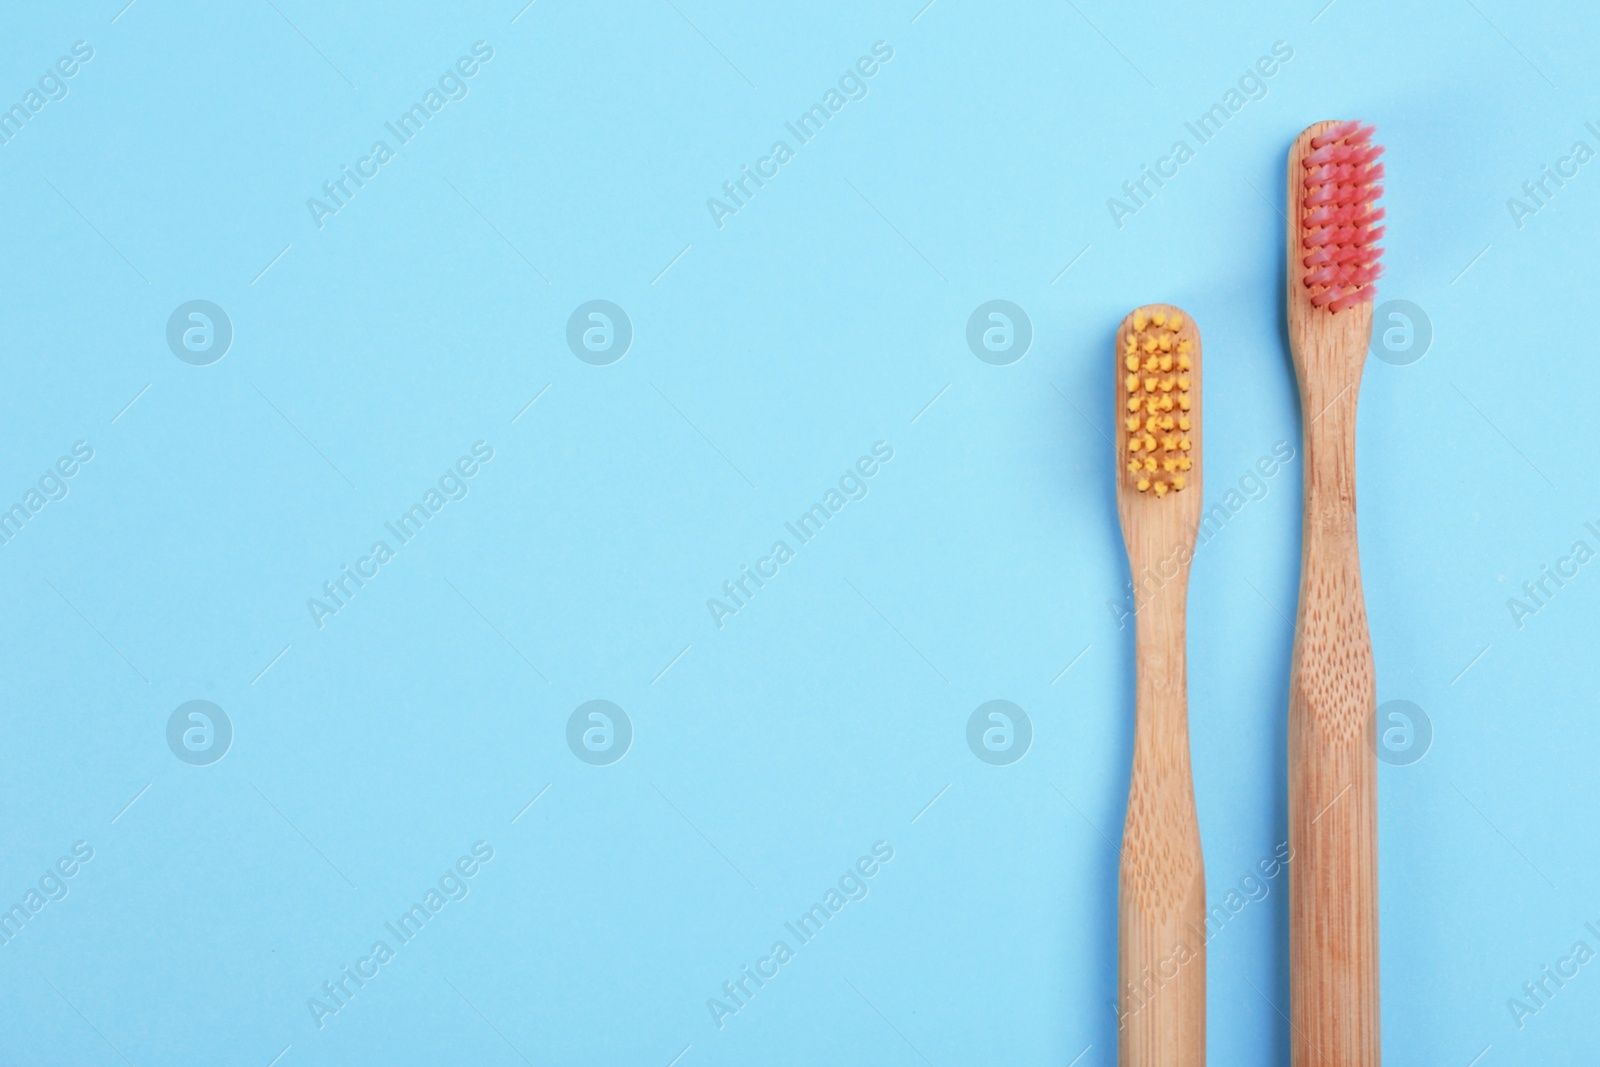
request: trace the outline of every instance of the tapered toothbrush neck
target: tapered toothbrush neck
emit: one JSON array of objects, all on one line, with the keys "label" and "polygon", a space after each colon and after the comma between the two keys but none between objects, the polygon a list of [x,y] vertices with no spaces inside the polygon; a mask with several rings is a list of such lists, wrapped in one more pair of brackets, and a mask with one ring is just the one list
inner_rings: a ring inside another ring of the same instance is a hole
[{"label": "tapered toothbrush neck", "polygon": [[[1175,711],[1181,723],[1186,712],[1186,611],[1189,568],[1185,565],[1172,577],[1164,580],[1152,569],[1142,590],[1143,598],[1136,600],[1135,630],[1136,644],[1136,695],[1141,713],[1168,717]],[[1136,583],[1136,597],[1142,591]]]},{"label": "tapered toothbrush neck", "polygon": [[1355,522],[1357,405],[1360,384],[1359,373],[1336,389],[1308,389],[1303,396],[1304,437],[1305,525],[1308,530],[1353,528]]}]

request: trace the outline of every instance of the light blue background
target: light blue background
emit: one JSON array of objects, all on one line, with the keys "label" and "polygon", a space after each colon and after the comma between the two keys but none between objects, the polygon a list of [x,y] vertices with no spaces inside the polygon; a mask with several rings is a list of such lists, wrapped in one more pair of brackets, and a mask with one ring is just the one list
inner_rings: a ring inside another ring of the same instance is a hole
[{"label": "light blue background", "polygon": [[[1486,0],[1121,5],[1093,0],[999,8],[951,0],[755,9],[704,0],[410,4],[6,4],[0,103],[9,107],[77,40],[95,56],[0,152],[5,389],[0,390],[0,500],[8,507],[80,439],[95,457],[0,553],[4,766],[0,904],[16,903],[80,839],[95,855],[0,953],[0,1064],[1055,1064],[1114,1064],[1115,868],[1131,750],[1132,637],[1111,608],[1127,579],[1109,468],[1111,330],[1138,303],[1179,303],[1205,333],[1206,499],[1217,504],[1280,440],[1298,447],[1300,413],[1281,329],[1283,159],[1295,133],[1325,117],[1371,119],[1389,148],[1387,298],[1412,300],[1432,319],[1432,349],[1407,367],[1369,360],[1360,411],[1361,540],[1381,698],[1414,700],[1433,720],[1433,748],[1417,764],[1381,767],[1384,1043],[1390,1065],[1569,1064],[1593,1050],[1600,963],[1589,964],[1519,1030],[1506,1003],[1600,921],[1594,563],[1517,627],[1506,601],[1600,522],[1591,458],[1600,163],[1590,163],[1520,228],[1505,203],[1600,119],[1594,16],[1579,6]],[[1192,577],[1190,675],[1195,780],[1213,903],[1284,840],[1284,703],[1298,581],[1298,459],[1200,551]],[[1210,1055],[1216,1064],[1287,1063],[1286,875],[1210,944]],[[321,630],[305,603],[480,439],[495,459]],[[321,230],[305,204],[480,39],[494,59]],[[478,840],[495,859],[320,1030],[306,1004]],[[879,440],[895,458],[721,630],[705,605]],[[894,59],[721,230],[705,205],[879,40]],[[878,840],[895,858],[722,1029],[705,1006]],[[1151,203],[1118,228],[1105,205],[1280,40],[1294,56]],[[1025,707],[1036,735],[1020,763],[991,767],[966,747],[967,716],[994,697]],[[220,763],[190,767],[166,747],[167,716],[193,698],[224,707],[236,736]],[[192,367],[166,347],[167,316],[191,298],[222,305],[236,334],[220,363]],[[566,746],[567,716],[591,698],[618,702],[636,731],[621,762],[591,767]],[[592,367],[566,347],[568,314],[596,297],[625,308],[635,339],[620,363]],[[964,341],[972,309],[1000,297],[1026,309],[1035,339],[1014,365],[981,363]]]}]

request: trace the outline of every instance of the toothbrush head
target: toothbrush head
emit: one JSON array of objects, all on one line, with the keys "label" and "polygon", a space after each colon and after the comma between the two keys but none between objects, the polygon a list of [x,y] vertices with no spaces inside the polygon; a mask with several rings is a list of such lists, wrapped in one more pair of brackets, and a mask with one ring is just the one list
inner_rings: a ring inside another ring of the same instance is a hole
[{"label": "toothbrush head", "polygon": [[1119,486],[1125,491],[1158,499],[1197,488],[1199,449],[1199,334],[1192,320],[1170,305],[1148,305],[1135,310],[1119,327],[1117,345],[1117,389]]},{"label": "toothbrush head", "polygon": [[1300,196],[1291,196],[1291,207],[1297,207],[1298,246],[1298,271],[1291,267],[1308,293],[1310,304],[1334,314],[1374,300],[1374,283],[1380,274],[1382,248],[1375,243],[1383,236],[1384,209],[1375,205],[1382,192],[1383,164],[1378,161],[1384,148],[1371,142],[1375,127],[1349,121],[1320,124],[1323,128],[1310,137],[1302,161]]}]

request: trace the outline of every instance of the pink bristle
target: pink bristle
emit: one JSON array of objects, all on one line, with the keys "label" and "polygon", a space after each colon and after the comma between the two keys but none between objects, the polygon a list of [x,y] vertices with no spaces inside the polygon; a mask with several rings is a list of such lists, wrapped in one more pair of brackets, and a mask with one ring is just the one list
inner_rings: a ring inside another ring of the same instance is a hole
[{"label": "pink bristle", "polygon": [[1336,313],[1375,299],[1374,283],[1380,275],[1382,248],[1376,244],[1386,230],[1380,223],[1386,212],[1375,204],[1382,193],[1383,147],[1370,143],[1376,127],[1353,121],[1336,123],[1312,139],[1304,163],[1304,194],[1302,199],[1301,244],[1304,250],[1302,283],[1310,290],[1310,304]]},{"label": "pink bristle", "polygon": [[1313,149],[1319,148],[1337,141],[1346,139],[1359,128],[1359,122],[1348,121],[1335,125],[1312,139],[1311,145]]},{"label": "pink bristle", "polygon": [[1308,226],[1349,225],[1362,226],[1371,225],[1382,219],[1385,215],[1384,209],[1380,208],[1368,211],[1363,205],[1348,205],[1339,207],[1320,207],[1308,213],[1306,221]]},{"label": "pink bristle", "polygon": [[1347,144],[1329,144],[1308,154],[1303,165],[1308,168],[1329,164],[1372,162],[1384,152],[1382,146],[1363,146]]}]

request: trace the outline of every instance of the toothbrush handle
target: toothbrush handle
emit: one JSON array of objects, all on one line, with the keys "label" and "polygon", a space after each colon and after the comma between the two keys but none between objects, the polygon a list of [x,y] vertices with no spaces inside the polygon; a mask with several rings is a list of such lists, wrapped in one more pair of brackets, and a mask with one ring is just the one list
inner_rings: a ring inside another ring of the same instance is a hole
[{"label": "toothbrush handle", "polygon": [[1136,722],[1133,766],[1120,872],[1119,901],[1119,1067],[1203,1067],[1205,1062],[1206,936],[1205,880],[1189,758],[1182,589],[1178,588],[1164,591],[1155,603],[1139,609],[1136,618]]},{"label": "toothbrush handle", "polygon": [[1291,1039],[1293,1067],[1377,1067],[1381,1060],[1379,988],[1375,731],[1375,677],[1359,567],[1354,494],[1355,391],[1342,401],[1336,399],[1306,430],[1306,487],[1301,586],[1288,716],[1290,890]]}]

